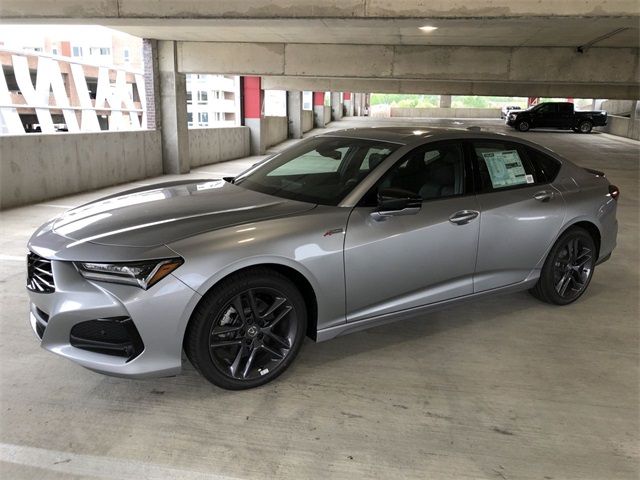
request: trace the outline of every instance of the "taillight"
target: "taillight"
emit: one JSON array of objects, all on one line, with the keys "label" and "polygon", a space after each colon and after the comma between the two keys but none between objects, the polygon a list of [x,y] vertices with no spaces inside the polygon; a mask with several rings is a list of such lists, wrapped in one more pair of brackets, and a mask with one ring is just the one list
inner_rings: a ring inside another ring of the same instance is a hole
[{"label": "taillight", "polygon": [[609,185],[608,189],[609,191],[609,195],[615,200],[617,200],[619,196],[620,192],[618,187],[614,185]]}]

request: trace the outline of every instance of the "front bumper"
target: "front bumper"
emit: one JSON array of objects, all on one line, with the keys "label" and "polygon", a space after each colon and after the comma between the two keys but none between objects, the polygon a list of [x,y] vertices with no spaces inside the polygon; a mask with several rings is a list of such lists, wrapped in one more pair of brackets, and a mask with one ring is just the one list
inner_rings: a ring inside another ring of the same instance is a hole
[{"label": "front bumper", "polygon": [[[130,377],[168,376],[177,374],[181,371],[182,342],[187,322],[201,296],[171,274],[146,291],[133,286],[85,280],[76,270],[71,262],[53,261],[52,268],[56,291],[49,293],[38,293],[28,290],[30,301],[30,323],[43,348],[67,358],[91,370],[110,375]],[[101,353],[95,348],[87,349],[87,342],[78,342],[77,335],[72,342],[73,329],[80,324],[80,330],[95,321],[131,322],[126,324],[128,331],[137,332],[141,344],[133,342],[134,348],[125,355]]]}]

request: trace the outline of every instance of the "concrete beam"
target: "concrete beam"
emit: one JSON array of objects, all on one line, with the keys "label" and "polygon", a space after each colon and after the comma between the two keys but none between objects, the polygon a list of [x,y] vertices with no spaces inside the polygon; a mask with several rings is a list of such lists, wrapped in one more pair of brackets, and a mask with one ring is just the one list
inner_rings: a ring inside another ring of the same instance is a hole
[{"label": "concrete beam", "polygon": [[251,74],[308,77],[409,79],[413,80],[534,83],[540,82],[559,84],[602,84],[640,87],[639,48],[592,48],[581,54],[571,48],[505,47],[345,45],[323,44],[262,44],[215,42],[179,42],[179,68],[182,73]]},{"label": "concrete beam", "polygon": [[214,73],[221,74],[228,73],[250,75],[276,75],[284,73],[285,49],[285,44],[261,43],[233,43],[201,42],[179,42],[178,52],[179,50],[178,67],[182,73]]},{"label": "concrete beam", "polygon": [[639,13],[640,7],[636,0],[565,0],[561,1],[513,0],[434,0],[427,2],[417,2],[413,0],[254,0],[239,2],[230,2],[226,0],[159,0],[152,2],[144,0],[58,0],[54,2],[43,2],[39,0],[3,0],[0,4],[0,19],[85,19],[108,18],[124,19],[129,18],[274,18],[456,18],[554,16],[578,16],[595,17],[622,16]]},{"label": "concrete beam", "polygon": [[608,84],[604,83],[591,84],[569,83],[519,82],[490,81],[486,82],[443,80],[412,80],[361,78],[329,78],[325,77],[311,78],[306,77],[266,76],[263,80],[264,89],[320,90],[327,91],[352,91],[386,93],[430,94],[467,95],[564,97],[587,98],[630,99],[640,99],[640,91],[637,86]]}]

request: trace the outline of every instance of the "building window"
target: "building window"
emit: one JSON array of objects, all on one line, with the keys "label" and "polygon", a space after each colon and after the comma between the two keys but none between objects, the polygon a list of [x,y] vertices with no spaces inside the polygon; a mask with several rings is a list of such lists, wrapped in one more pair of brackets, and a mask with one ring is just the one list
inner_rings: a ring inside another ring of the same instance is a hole
[{"label": "building window", "polygon": [[192,91],[187,91],[186,94],[186,99],[188,104],[191,104],[192,102]]},{"label": "building window", "polygon": [[208,112],[199,112],[198,115],[198,122],[199,126],[208,126],[208,121],[209,123],[208,116]]},{"label": "building window", "polygon": [[58,55],[58,49],[56,48],[52,48],[52,54],[54,55]]},{"label": "building window", "polygon": [[198,91],[198,103],[204,104],[207,103],[208,99],[208,96],[207,91]]},{"label": "building window", "polygon": [[123,52],[123,56],[125,64],[126,63],[130,63],[130,52],[128,48],[125,48]]},{"label": "building window", "polygon": [[83,55],[83,51],[82,47],[80,47],[74,46],[72,50],[72,54],[74,57],[78,57]]},{"label": "building window", "polygon": [[110,48],[104,47],[91,47],[90,50],[90,55],[92,55],[105,56],[110,55]]},{"label": "building window", "polygon": [[191,112],[187,112],[187,116],[188,126],[193,126],[193,113]]}]

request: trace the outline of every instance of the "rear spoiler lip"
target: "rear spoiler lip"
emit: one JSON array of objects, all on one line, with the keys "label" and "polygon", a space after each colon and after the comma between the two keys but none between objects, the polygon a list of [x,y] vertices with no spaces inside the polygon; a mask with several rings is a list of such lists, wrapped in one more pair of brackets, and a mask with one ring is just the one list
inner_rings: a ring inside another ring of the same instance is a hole
[{"label": "rear spoiler lip", "polygon": [[605,173],[601,171],[593,169],[583,167],[583,169],[592,174],[598,177],[605,177]]}]

